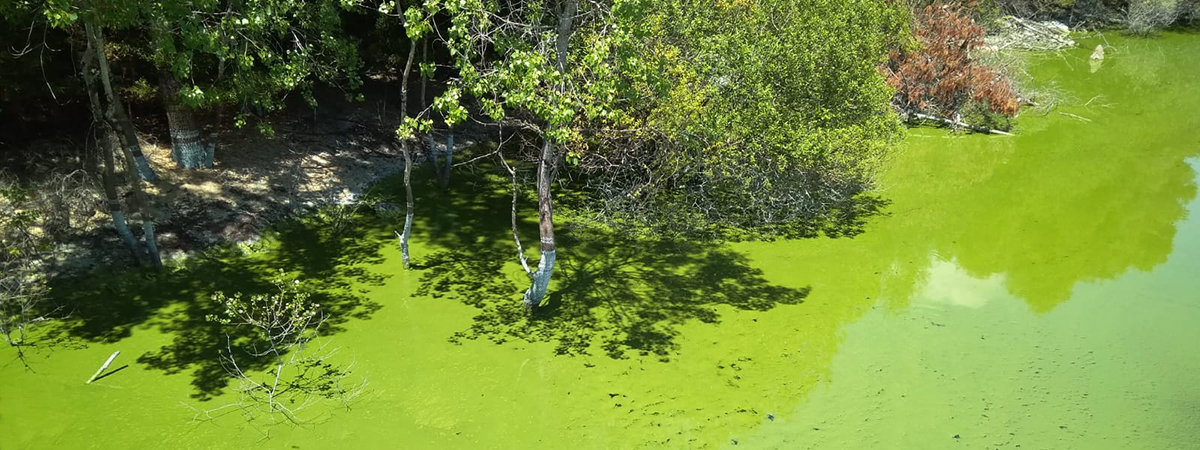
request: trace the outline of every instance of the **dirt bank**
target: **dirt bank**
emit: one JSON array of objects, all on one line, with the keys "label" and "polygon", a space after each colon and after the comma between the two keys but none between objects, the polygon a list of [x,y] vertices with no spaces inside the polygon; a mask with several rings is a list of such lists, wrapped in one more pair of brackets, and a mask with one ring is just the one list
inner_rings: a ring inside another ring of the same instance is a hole
[{"label": "dirt bank", "polygon": [[[161,181],[146,187],[153,199],[151,211],[158,229],[157,242],[165,260],[172,260],[219,243],[255,241],[269,224],[327,204],[353,204],[370,184],[404,169],[399,144],[394,138],[395,121],[384,119],[377,106],[359,105],[319,114],[282,114],[272,121],[275,137],[267,137],[253,129],[227,130],[213,138],[218,144],[214,169],[182,170],[170,158],[169,140],[153,132],[160,125],[150,121],[138,128],[153,131],[140,136],[144,151]],[[101,264],[132,264],[132,259],[112,231],[110,216],[103,210],[99,192],[82,188],[77,195],[92,196],[83,214],[78,214],[67,230],[55,236],[56,246],[50,253],[52,267],[67,271],[87,270]],[[25,180],[35,180],[70,168],[96,174],[72,148],[81,144],[61,139],[36,144],[47,149],[41,163],[19,167],[5,166],[6,171],[20,173]],[[459,152],[477,142],[480,134],[469,129],[456,131],[455,147]],[[417,164],[424,160],[424,139],[418,149]],[[435,132],[435,142],[444,147],[444,132]]]}]

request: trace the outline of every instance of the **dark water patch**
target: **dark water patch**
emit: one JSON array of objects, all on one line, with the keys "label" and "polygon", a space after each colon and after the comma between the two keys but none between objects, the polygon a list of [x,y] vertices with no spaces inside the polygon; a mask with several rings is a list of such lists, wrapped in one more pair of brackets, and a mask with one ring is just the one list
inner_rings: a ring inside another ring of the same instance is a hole
[{"label": "dark water patch", "polygon": [[[519,307],[524,285],[510,228],[511,200],[505,179],[482,170],[474,173],[456,175],[456,187],[443,194],[425,185],[418,231],[427,230],[429,241],[443,249],[414,260],[414,268],[423,272],[414,297],[453,298],[480,309],[469,328],[454,335],[450,340],[486,339],[500,344],[510,340],[555,343],[557,354],[587,355],[599,350],[613,358],[624,358],[631,354],[652,355],[666,361],[676,349],[679,326],[689,321],[720,323],[719,306],[762,311],[781,305],[796,305],[809,295],[811,287],[796,288],[772,284],[745,256],[711,242],[647,237],[643,234],[591,225],[569,215],[570,206],[561,207],[557,227],[558,261],[547,302],[532,312]],[[517,226],[527,245],[537,242],[536,223],[522,219]],[[534,213],[532,193],[522,192],[518,205],[519,218]],[[854,220],[844,220],[843,233],[862,226],[861,214],[853,214]],[[537,263],[536,247],[528,250],[531,265]],[[567,191],[562,198],[579,198],[580,191]],[[885,203],[872,202],[872,212]]]}]

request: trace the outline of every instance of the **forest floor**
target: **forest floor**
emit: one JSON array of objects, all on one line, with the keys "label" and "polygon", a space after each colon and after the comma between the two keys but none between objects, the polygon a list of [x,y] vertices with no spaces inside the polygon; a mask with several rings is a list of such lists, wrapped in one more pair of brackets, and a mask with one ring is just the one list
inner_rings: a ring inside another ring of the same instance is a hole
[{"label": "forest floor", "polygon": [[[403,170],[401,151],[394,134],[398,116],[383,104],[343,104],[319,111],[285,112],[271,120],[275,133],[271,138],[250,127],[238,130],[224,130],[214,139],[217,145],[213,169],[182,170],[170,158],[170,142],[165,136],[165,121],[149,114],[139,125],[143,151],[161,180],[145,186],[152,199],[151,213],[157,229],[157,242],[164,260],[176,259],[217,244],[252,242],[271,224],[326,205],[356,205],[359,197],[372,183]],[[112,231],[110,214],[102,210],[101,194],[90,188],[78,193],[95,197],[88,200],[96,206],[90,217],[74,217],[70,233],[55,237],[59,244],[51,257],[51,266],[70,272],[85,271],[100,265],[127,263],[130,256]],[[43,156],[39,163],[0,161],[0,166],[29,180],[81,168],[97,181],[98,173],[69,149],[79,144],[60,138],[29,146]],[[482,129],[459,127],[454,147],[460,151],[484,139]],[[424,161],[428,146],[425,140],[414,146],[417,164]],[[434,132],[439,151],[446,145],[444,132]],[[134,230],[140,230],[140,222],[130,221]]]}]

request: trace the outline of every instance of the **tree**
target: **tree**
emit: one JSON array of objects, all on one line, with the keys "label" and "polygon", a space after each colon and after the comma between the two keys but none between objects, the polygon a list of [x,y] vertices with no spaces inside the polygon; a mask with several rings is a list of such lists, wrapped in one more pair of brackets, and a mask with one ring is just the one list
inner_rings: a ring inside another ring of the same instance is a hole
[{"label": "tree", "polygon": [[627,27],[639,31],[636,62],[657,68],[634,80],[634,101],[622,106],[631,123],[608,126],[582,156],[581,166],[588,171],[596,200],[594,217],[617,225],[650,226],[655,232],[707,236],[807,236],[819,221],[855,213],[855,197],[871,187],[873,172],[892,144],[902,136],[900,125],[887,103],[892,93],[876,69],[891,42],[902,37],[900,7],[890,2],[866,1],[775,0],[758,2],[674,0],[649,3],[642,14],[630,14],[630,19],[646,25]]},{"label": "tree", "polygon": [[[195,108],[236,104],[242,108],[236,116],[238,124],[246,124],[251,111],[268,111],[282,107],[283,97],[297,90],[314,105],[311,87],[316,80],[335,82],[348,73],[350,89],[358,86],[356,49],[340,26],[341,1],[314,2],[263,0],[244,3],[172,1],[165,2],[95,1],[63,2],[19,2],[0,5],[7,21],[22,20],[44,21],[50,27],[68,31],[77,40],[86,43],[81,66],[89,108],[93,116],[102,169],[103,187],[118,235],[135,256],[160,266],[149,199],[138,179],[150,181],[157,179],[141,151],[136,132],[109,65],[105,30],[121,30],[124,39],[141,55],[156,64],[166,76],[164,93],[173,140],[173,156],[183,167],[211,166],[213,146],[203,145],[194,112]],[[115,153],[110,147],[114,136],[120,141],[119,148],[131,169],[128,201],[122,206]],[[128,226],[125,207],[142,222],[143,238],[139,241]]]},{"label": "tree", "polygon": [[[103,27],[124,27],[135,23],[136,2],[87,2],[69,3],[50,2],[42,4],[20,3],[13,5],[4,5],[6,13],[28,16],[42,16],[51,27],[67,30],[78,36],[81,32],[87,48],[80,54],[80,71],[83,79],[102,167],[102,186],[115,231],[138,262],[146,261],[157,267],[162,265],[156,245],[153,221],[147,211],[148,201],[141,188],[141,179],[153,180],[155,176],[142,155],[136,134],[113,85],[103,34]],[[127,178],[133,195],[129,205],[142,221],[143,236],[141,241],[135,237],[129,227],[118,192],[116,172],[115,141],[122,140],[120,147],[124,155]]]},{"label": "tree", "polygon": [[[400,142],[404,164],[403,179],[406,201],[405,218],[402,231],[397,233],[400,244],[403,266],[408,269],[410,261],[409,246],[415,206],[411,182],[413,160],[411,147],[418,131],[429,132],[432,124],[428,117],[429,110],[423,111],[414,116],[409,116],[409,81],[418,46],[422,41],[422,37],[432,31],[432,20],[428,10],[415,6],[404,7],[399,1],[385,1],[374,7],[382,14],[401,19],[407,41],[407,52],[401,78],[401,125],[396,131],[396,135]],[[426,67],[421,67],[422,79],[427,71]],[[421,96],[424,102],[425,90],[423,85]],[[439,179],[443,173],[438,170]],[[435,158],[431,152],[430,157]]]},{"label": "tree", "polygon": [[[99,27],[91,23],[84,23],[84,31],[88,39],[88,49],[84,50],[83,68],[92,112],[96,116],[95,121],[103,121],[101,137],[101,148],[106,178],[106,191],[111,209],[116,195],[108,186],[114,185],[113,152],[108,134],[119,130],[127,168],[145,168],[145,172],[139,169],[127,169],[126,173],[133,195],[131,208],[136,211],[142,223],[143,247],[128,241],[129,236],[118,227],[120,235],[132,249],[134,256],[140,260],[144,257],[157,268],[161,268],[162,262],[155,239],[154,220],[147,210],[151,204],[142,189],[142,181],[137,173],[142,173],[143,178],[154,175],[141,152],[134,152],[140,145],[131,121],[125,113],[118,96],[113,88],[112,73],[108,67],[108,57],[104,51],[104,36]],[[96,90],[102,88],[105,101],[101,100]],[[116,217],[120,211],[114,211],[114,223],[119,222]],[[101,88],[96,86],[96,78],[100,79]],[[92,64],[96,64],[96,72],[92,74]]]},{"label": "tree", "polygon": [[[56,2],[36,3],[16,2],[0,10],[10,21],[16,16],[31,21],[33,25],[28,25],[30,34],[37,25],[64,30],[77,37],[81,34],[85,41],[90,39],[89,32],[80,33],[78,27],[81,16],[85,22],[92,24],[101,34],[104,27],[125,28],[136,22],[136,2]],[[134,128],[127,111],[118,96],[112,95],[111,76],[106,75],[99,80],[105,84],[106,92],[106,101],[113,105],[104,112],[110,121],[119,126],[122,151],[127,153],[138,175],[145,181],[157,181],[157,176],[149,165],[143,153]],[[39,64],[45,64],[43,55],[39,55]],[[107,61],[104,61],[100,70],[107,70]]]},{"label": "tree", "polygon": [[970,6],[955,2],[947,3],[935,2],[915,12],[914,27],[919,46],[916,50],[891,49],[886,69],[888,83],[896,90],[894,102],[900,110],[909,115],[930,114],[943,117],[956,126],[963,124],[962,113],[969,103],[978,103],[995,113],[1012,117],[1019,111],[1019,103],[1011,81],[995,70],[979,63],[974,54],[982,47],[985,31],[970,15]]},{"label": "tree", "polygon": [[141,219],[143,232],[141,241],[134,237],[128,225],[118,195],[113,144],[123,123],[117,117],[126,118],[125,133],[118,134],[125,140],[123,148],[127,168],[137,167],[137,161],[130,147],[138,147],[136,136],[128,123],[128,116],[116,112],[121,107],[113,88],[102,33],[97,25],[97,14],[89,12],[84,20],[84,30],[88,44],[82,55],[81,69],[87,91],[103,167],[102,183],[115,230],[138,262],[147,261],[155,267],[162,267],[162,262],[157,247],[153,219],[146,210],[150,204],[141,187],[141,180],[135,170],[127,170],[128,180],[133,194],[130,206]]},{"label": "tree", "polygon": [[633,44],[631,30],[623,27],[637,22],[619,20],[619,16],[632,14],[636,1],[581,2],[577,0],[501,2],[470,0],[442,4],[426,3],[426,9],[438,8],[450,18],[445,45],[459,74],[434,102],[435,108],[444,113],[449,126],[466,119],[465,97],[469,96],[490,119],[520,132],[534,135],[541,142],[533,156],[536,166],[540,259],[535,269],[529,269],[519,237],[514,229],[520,261],[531,279],[523,298],[525,308],[536,308],[546,295],[557,257],[552,186],[564,156],[575,160],[586,139],[587,124],[593,119],[621,115],[617,105],[622,96],[618,89],[623,72],[643,69],[636,61],[623,60],[636,55],[626,49]]},{"label": "tree", "polygon": [[[182,168],[212,167],[215,144],[205,142],[196,110],[208,107],[235,107],[234,122],[238,127],[249,124],[251,119],[281,108],[286,95],[297,91],[312,107],[317,103],[311,92],[314,81],[344,84],[349,91],[360,85],[357,75],[361,66],[356,47],[342,27],[340,12],[351,3],[337,0],[306,1],[294,0],[252,0],[244,2],[199,2],[175,0],[141,3],[142,26],[148,31],[147,56],[160,70],[160,90],[167,112],[172,141],[172,156]],[[269,124],[259,121],[259,129],[270,134]]]},{"label": "tree", "polygon": [[[351,373],[349,367],[337,367],[328,360],[334,354],[323,345],[312,345],[319,340],[319,328],[325,322],[320,305],[310,300],[310,295],[297,279],[287,280],[282,272],[271,280],[276,292],[246,296],[239,292],[232,294],[217,292],[211,298],[218,306],[219,313],[208,315],[206,320],[228,327],[224,348],[220,353],[224,370],[240,381],[239,400],[233,403],[208,410],[197,410],[197,417],[212,418],[214,413],[227,408],[239,408],[249,421],[264,417],[271,421],[266,424],[287,423],[299,424],[307,421],[300,413],[323,399],[341,402],[345,407],[365,390],[365,381],[355,386],[343,385]],[[272,369],[261,381],[247,369],[246,359],[268,361]]]},{"label": "tree", "polygon": [[[585,4],[564,0],[552,3],[531,1],[514,3],[456,2],[441,6],[451,18],[447,43],[459,74],[436,104],[454,118],[462,96],[469,95],[487,116],[512,130],[540,137],[540,151],[535,154],[541,259],[536,269],[528,268],[516,229],[514,200],[514,241],[532,284],[523,297],[526,308],[536,307],[543,299],[556,262],[552,184],[565,161],[569,170],[585,169],[601,204],[598,216],[611,223],[631,222],[678,230],[751,229],[786,233],[806,227],[806,221],[850,209],[849,200],[870,186],[871,170],[900,134],[899,123],[887,105],[891,93],[876,68],[899,27],[897,5],[865,1],[831,3],[820,1],[720,2],[716,5],[699,1],[650,2],[631,0]],[[519,169],[501,161],[515,180]]]}]

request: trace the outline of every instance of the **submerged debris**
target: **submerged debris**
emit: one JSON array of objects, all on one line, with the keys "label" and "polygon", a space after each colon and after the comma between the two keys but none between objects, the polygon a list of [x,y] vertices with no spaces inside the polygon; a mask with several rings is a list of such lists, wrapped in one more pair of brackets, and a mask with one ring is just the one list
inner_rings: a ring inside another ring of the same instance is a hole
[{"label": "submerged debris", "polygon": [[1105,55],[1104,45],[1097,45],[1095,49],[1091,55],[1089,61],[1090,73],[1095,73],[1102,66]]}]

